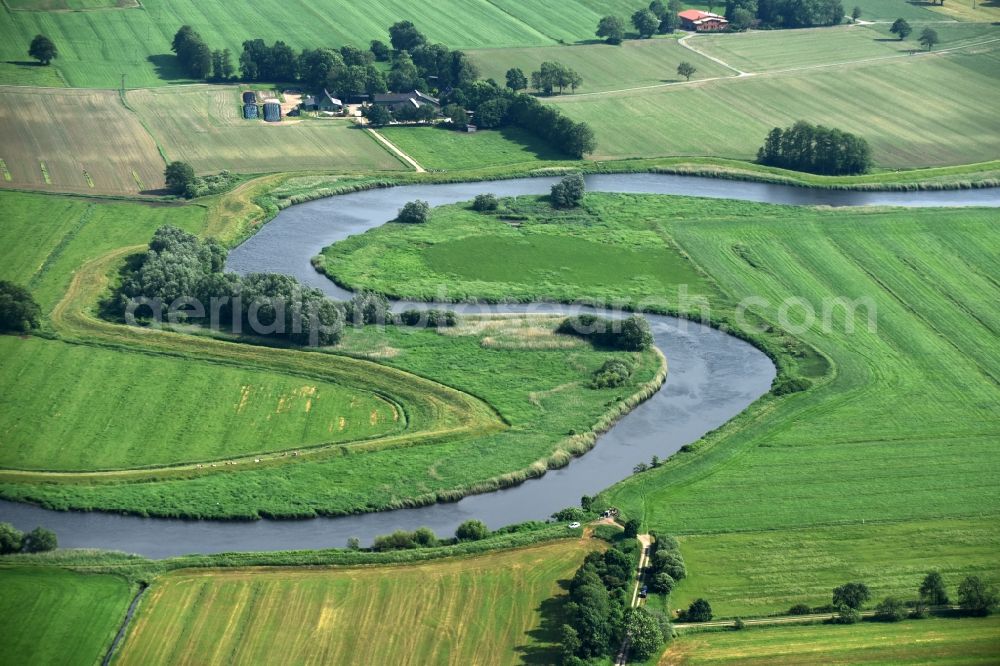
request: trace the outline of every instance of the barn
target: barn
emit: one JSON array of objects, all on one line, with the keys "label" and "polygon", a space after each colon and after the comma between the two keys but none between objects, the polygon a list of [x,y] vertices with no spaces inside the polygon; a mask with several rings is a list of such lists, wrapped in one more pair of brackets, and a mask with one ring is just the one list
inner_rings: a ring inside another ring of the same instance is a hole
[{"label": "barn", "polygon": [[710,32],[723,30],[727,28],[729,23],[724,17],[714,13],[691,9],[680,12],[678,13],[683,29],[698,32]]}]

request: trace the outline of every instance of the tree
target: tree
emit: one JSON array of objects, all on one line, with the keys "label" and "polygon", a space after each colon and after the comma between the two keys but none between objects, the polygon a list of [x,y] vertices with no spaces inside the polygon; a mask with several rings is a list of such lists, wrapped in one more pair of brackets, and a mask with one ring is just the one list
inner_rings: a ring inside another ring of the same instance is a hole
[{"label": "tree", "polygon": [[53,59],[58,58],[58,52],[54,43],[45,35],[38,34],[33,39],[29,46],[28,55],[37,60],[43,65],[48,66]]},{"label": "tree", "polygon": [[298,66],[300,78],[307,89],[315,93],[319,93],[331,83],[336,82],[338,76],[343,74],[347,69],[340,53],[328,48],[306,49],[301,52]]},{"label": "tree", "polygon": [[56,535],[53,531],[41,527],[37,527],[24,536],[23,544],[23,548],[26,552],[33,553],[44,552],[53,550],[58,547],[58,543]]},{"label": "tree", "polygon": [[0,280],[0,332],[26,333],[39,325],[41,316],[41,309],[30,292],[25,288],[12,282]]},{"label": "tree", "polygon": [[988,586],[977,576],[967,576],[960,584],[958,590],[958,597],[960,606],[966,613],[976,616],[987,616],[995,609],[998,603],[998,597],[996,589]]},{"label": "tree", "polygon": [[422,223],[426,222],[429,216],[430,206],[426,201],[418,200],[406,203],[400,210],[395,221],[402,223]]},{"label": "tree", "polygon": [[831,621],[836,624],[844,624],[846,625],[859,623],[862,618],[860,610],[846,605],[842,605],[838,607],[838,615]]},{"label": "tree", "polygon": [[682,557],[679,551],[665,551],[659,548],[654,554],[652,559],[654,572],[667,574],[676,581],[680,581],[686,577],[686,566]]},{"label": "tree", "polygon": [[642,351],[647,349],[653,344],[653,336],[648,322],[644,317],[637,315],[633,315],[623,321],[621,325],[621,331],[619,337],[619,347],[627,351]]},{"label": "tree", "polygon": [[930,27],[926,27],[922,31],[919,37],[919,43],[929,51],[937,44],[941,41],[940,40],[936,31]]},{"label": "tree", "polygon": [[659,623],[644,606],[626,609],[624,627],[630,641],[632,655],[636,660],[643,661],[658,653],[662,647],[665,639]]},{"label": "tree", "polygon": [[639,520],[632,518],[625,523],[623,536],[626,538],[636,538],[641,524]]},{"label": "tree", "polygon": [[489,530],[483,521],[471,519],[464,522],[456,529],[455,536],[460,541],[477,541],[486,538],[489,534]]},{"label": "tree", "polygon": [[191,78],[200,79],[207,78],[212,75],[213,55],[211,50],[199,34],[191,26],[185,25],[178,30],[173,39],[171,49],[176,55],[181,67]]},{"label": "tree", "polygon": [[360,550],[361,546],[360,538],[356,537],[350,537],[347,541],[347,547],[349,550],[356,551]]},{"label": "tree", "polygon": [[370,124],[375,127],[381,127],[389,124],[392,120],[392,115],[390,111],[383,106],[377,105],[373,105],[364,110],[364,116]]},{"label": "tree", "polygon": [[9,523],[4,522],[0,524],[0,554],[7,554],[20,552],[22,548],[24,536],[22,532]]},{"label": "tree", "polygon": [[699,598],[691,603],[684,615],[684,620],[692,622],[705,622],[711,620],[712,616],[712,610],[708,601],[702,598]]},{"label": "tree", "polygon": [[418,47],[426,43],[426,38],[416,28],[412,22],[408,21],[401,21],[392,25],[389,29],[390,41],[394,49],[398,51],[413,51]]},{"label": "tree", "polygon": [[442,110],[443,115],[451,121],[451,127],[458,129],[464,129],[468,123],[468,114],[465,108],[456,104],[446,105]]},{"label": "tree", "polygon": [[387,78],[387,82],[389,89],[395,92],[400,92],[411,91],[418,88],[424,87],[418,70],[411,57],[408,52],[399,52],[395,58],[389,74]]},{"label": "tree", "polygon": [[528,81],[527,78],[522,70],[518,68],[511,68],[506,73],[506,87],[515,92],[526,89],[528,85]]},{"label": "tree", "polygon": [[897,35],[900,41],[904,40],[912,33],[912,29],[908,22],[903,18],[897,18],[892,25],[890,29],[890,33]]},{"label": "tree", "polygon": [[811,608],[808,605],[800,603],[801,604],[796,604],[791,607],[788,612],[789,615],[807,615],[811,612]]},{"label": "tree", "polygon": [[657,593],[668,595],[671,593],[676,582],[671,575],[664,572],[660,572],[653,575],[650,581],[650,589]]},{"label": "tree", "polygon": [[860,18],[862,14],[862,10],[860,6],[855,6],[852,11],[851,15],[852,21],[856,23],[859,18]]},{"label": "tree", "polygon": [[919,596],[921,600],[930,605],[948,605],[949,599],[941,574],[936,571],[930,571],[924,578],[919,588]]},{"label": "tree", "polygon": [[906,617],[907,611],[904,603],[897,598],[889,596],[877,605],[875,616],[877,620],[888,622],[895,622],[900,621]]},{"label": "tree", "polygon": [[660,25],[660,19],[651,11],[647,9],[640,9],[635,12],[631,18],[633,24],[639,34],[640,38],[647,38],[656,33]]},{"label": "tree", "polygon": [[741,7],[734,10],[730,22],[730,26],[733,30],[742,32],[747,30],[753,25],[755,18],[751,11]]},{"label": "tree", "polygon": [[496,196],[490,193],[484,193],[476,196],[473,203],[473,209],[479,212],[489,212],[497,210],[499,206],[499,202]]},{"label": "tree", "polygon": [[582,645],[578,633],[574,627],[568,624],[563,624],[560,630],[560,639],[561,651],[564,661],[570,659],[575,658],[576,653],[579,651]]},{"label": "tree", "polygon": [[390,47],[380,40],[372,40],[370,43],[370,51],[376,60],[381,62],[390,60]]},{"label": "tree", "polygon": [[164,174],[167,187],[174,195],[190,197],[192,193],[195,182],[195,173],[192,166],[186,162],[174,161],[167,165]]},{"label": "tree", "polygon": [[864,173],[871,167],[871,152],[866,140],[861,137],[841,130],[812,125],[800,120],[788,129],[775,128],[770,131],[758,153],[758,162],[765,165],[827,175],[846,175]]},{"label": "tree", "polygon": [[685,77],[689,82],[692,75],[696,72],[696,68],[692,64],[687,61],[682,61],[677,68],[677,74]]},{"label": "tree", "polygon": [[598,37],[603,37],[608,44],[617,45],[623,41],[625,34],[625,28],[623,20],[616,16],[605,16],[599,22],[596,33]]},{"label": "tree", "polygon": [[586,189],[585,181],[582,175],[577,173],[566,176],[559,182],[552,186],[550,196],[552,204],[555,208],[572,208],[577,207],[582,203]]},{"label": "tree", "polygon": [[870,592],[868,588],[864,583],[856,582],[851,582],[840,586],[834,589],[832,602],[835,607],[846,606],[852,609],[860,609],[870,598]]}]

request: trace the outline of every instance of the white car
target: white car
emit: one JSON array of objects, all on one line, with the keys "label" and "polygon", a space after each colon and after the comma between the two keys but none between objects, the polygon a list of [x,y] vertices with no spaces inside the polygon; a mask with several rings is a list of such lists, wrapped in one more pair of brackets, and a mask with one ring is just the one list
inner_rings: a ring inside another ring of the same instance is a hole
[{"label": "white car", "polygon": [[572,529],[576,529],[581,527],[581,523],[579,522],[573,522],[569,524],[569,528]]}]

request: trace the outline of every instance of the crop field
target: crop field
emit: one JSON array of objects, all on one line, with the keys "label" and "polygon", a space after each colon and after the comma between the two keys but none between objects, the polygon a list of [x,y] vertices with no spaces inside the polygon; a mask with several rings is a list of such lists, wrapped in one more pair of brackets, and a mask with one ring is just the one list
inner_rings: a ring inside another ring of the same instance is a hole
[{"label": "crop field", "polygon": [[127,99],[169,158],[186,161],[199,173],[229,170],[250,173],[323,169],[376,171],[383,170],[404,170],[403,164],[353,123],[341,120],[302,120],[288,118],[279,123],[243,120],[240,115],[239,86],[191,86],[180,88],[129,91]]},{"label": "crop field", "polygon": [[386,127],[378,131],[404,152],[411,156],[424,168],[433,171],[448,171],[502,165],[514,165],[547,161],[570,161],[534,136],[516,128],[505,128],[501,130],[481,130],[473,134],[433,127]]},{"label": "crop field", "polygon": [[682,636],[672,643],[659,662],[660,666],[691,666],[736,663],[752,666],[778,664],[794,664],[798,666],[824,666],[828,664],[940,664],[946,666],[965,666],[993,664],[1000,649],[1000,617],[984,618],[937,618],[919,621],[906,621],[894,624],[870,623],[848,626],[813,625],[758,628],[740,632],[695,633]]},{"label": "crop field", "polygon": [[[510,201],[498,215],[479,214],[463,203],[436,210],[429,222],[414,229],[410,225],[390,224],[353,237],[324,250],[326,272],[343,284],[425,299],[434,298],[441,284],[447,284],[449,297],[460,301],[473,298],[570,301],[581,295],[609,300],[632,297],[638,284],[646,295],[673,293],[679,285],[687,285],[693,295],[711,290],[702,276],[663,238],[649,228],[622,228],[601,222],[619,215],[630,206],[631,198],[608,196],[586,202],[585,209],[562,214],[564,224],[552,224],[552,207],[530,196]],[[517,227],[502,221],[507,217],[517,218]]]},{"label": "crop field", "polygon": [[684,608],[699,596],[710,599],[716,617],[747,617],[787,612],[790,607],[801,602],[815,608],[831,603],[832,588],[849,581],[864,581],[872,591],[871,607],[888,595],[914,601],[922,578],[929,570],[940,570],[954,600],[959,582],[967,575],[977,575],[993,584],[1000,584],[1000,575],[994,566],[1000,547],[1000,537],[993,517],[977,518],[915,520],[899,523],[867,523],[762,532],[737,532],[684,536],[681,547],[690,574],[670,594],[670,608]]},{"label": "crop field", "polygon": [[[715,298],[713,311],[721,315],[747,296],[763,297],[769,305],[753,309],[770,322],[778,322],[777,310],[787,298],[804,298],[818,313],[797,336],[830,358],[836,373],[825,379],[804,364],[798,372],[820,383],[807,392],[765,402],[769,418],[758,420],[753,410],[703,443],[701,456],[680,455],[660,469],[633,477],[607,491],[607,501],[643,518],[645,527],[680,535],[746,532],[782,530],[891,521],[930,521],[973,516],[989,517],[985,533],[971,538],[970,547],[995,550],[997,503],[990,489],[1000,482],[1000,468],[992,447],[1000,432],[993,415],[1000,404],[997,382],[1000,366],[992,351],[999,324],[993,303],[999,295],[992,277],[1000,268],[994,210],[822,210],[681,198],[591,194],[585,207],[602,211],[602,225],[571,224],[573,235],[591,239],[654,232],[680,249],[715,281],[725,297]],[[359,286],[379,285],[386,267],[415,269],[441,252],[425,238],[429,228],[371,234],[363,255],[343,257],[336,270],[355,274]],[[664,296],[661,284],[607,275],[602,287],[567,287],[558,298]],[[796,596],[808,602],[847,569],[828,561],[827,572],[804,581],[784,580],[785,596],[766,603],[777,609]],[[741,564],[733,574],[746,579],[757,570],[775,569],[774,559],[789,550],[777,536],[770,547],[740,548]],[[491,284],[465,277],[455,263],[441,273],[450,294],[489,295]],[[865,570],[874,572],[901,558],[874,533],[866,540]],[[921,548],[933,553],[954,542],[944,530],[921,532]],[[478,242],[503,242],[513,232],[505,225],[478,228]],[[829,298],[870,298],[872,304],[848,315]],[[532,249],[507,244],[506,262],[530,265]],[[402,296],[422,297],[420,282],[403,280],[394,289]],[[886,544],[895,543],[891,534],[911,527],[887,527]],[[829,314],[833,332],[822,329],[823,307]],[[876,314],[876,332],[866,326],[872,305]],[[564,258],[569,270],[584,271],[585,257],[576,265]],[[455,236],[462,236],[463,217],[456,215]],[[732,599],[733,607],[745,607],[746,600]],[[364,258],[377,255],[379,269]],[[558,227],[558,214],[547,226]],[[445,226],[435,236],[448,236]],[[952,268],[963,265],[961,277]]]},{"label": "crop field", "polygon": [[[0,427],[4,434],[0,455],[0,466],[10,468],[65,470],[86,470],[144,466],[208,460],[363,439],[400,430],[405,423],[393,404],[358,389],[256,370],[87,348],[83,346],[0,336],[0,390],[4,396]],[[24,391],[25,385],[49,390]],[[169,409],[152,408],[169,404]]]},{"label": "crop field", "polygon": [[316,569],[182,570],[163,576],[150,588],[122,646],[116,664],[233,662],[244,663],[301,663],[484,664],[515,664],[527,657],[551,663],[557,618],[552,617],[553,597],[563,593],[558,583],[571,577],[592,545],[563,540],[541,546],[407,566]]},{"label": "crop field", "polygon": [[140,7],[137,0],[4,0],[4,4],[13,10],[32,11],[73,11],[103,9],[119,9]]},{"label": "crop field", "polygon": [[733,75],[731,70],[682,46],[673,38],[644,40],[627,40],[619,46],[611,46],[603,43],[585,45],[476,50],[468,53],[480,68],[483,77],[492,78],[502,83],[509,68],[518,67],[528,75],[538,69],[542,61],[557,61],[578,71],[583,77],[583,84],[576,93],[612,90],[686,80],[675,72],[680,61],[689,61],[698,70],[691,80]]},{"label": "crop field", "polygon": [[0,158],[5,166],[0,171],[0,186],[104,194],[132,194],[162,188],[164,163],[153,140],[136,119],[121,103],[116,93],[109,91],[48,90],[2,87],[0,91]]},{"label": "crop field", "polygon": [[[890,32],[888,23],[869,26],[846,25],[841,27],[792,30],[759,31],[731,34],[701,35],[687,41],[690,45],[743,71],[762,72],[892,57],[923,48],[912,38],[900,42]],[[1000,38],[1000,30],[988,24],[955,23],[933,26],[941,39],[940,48],[951,48]]]},{"label": "crop field", "polygon": [[911,2],[900,2],[896,0],[858,0],[849,7],[845,5],[845,13],[849,14],[853,6],[860,6],[862,10],[861,21],[892,21],[901,17],[911,22],[918,21],[934,21],[948,18],[934,11],[939,7],[931,7]]},{"label": "crop field", "polygon": [[[124,72],[128,88],[191,82],[181,70],[169,48],[173,36],[180,26],[188,23],[200,33],[212,49],[228,48],[238,56],[244,39],[262,38],[269,43],[282,39],[295,49],[354,45],[366,47],[373,38],[388,41],[387,27],[400,20],[412,20],[431,42],[442,42],[454,48],[472,48],[553,45],[560,39],[574,41],[593,39],[598,19],[613,9],[624,16],[634,10],[633,3],[617,0],[609,7],[598,0],[570,0],[548,8],[522,0],[494,2],[487,0],[387,0],[363,5],[345,0],[327,0],[320,5],[304,0],[254,6],[252,10],[239,3],[191,0],[144,0],[139,8],[108,11],[13,11],[4,5],[0,31],[0,61],[24,62],[32,36],[43,32],[54,40],[61,56],[51,65],[73,87],[118,88]],[[25,75],[14,66],[0,66],[0,83],[14,83],[13,77]],[[95,4],[90,0],[67,0],[73,4]]]},{"label": "crop field", "polygon": [[81,574],[54,568],[5,567],[0,569],[0,623],[3,627],[3,655],[0,659],[4,664],[60,664],[90,666],[99,662],[118,629],[133,595],[124,579],[117,576]]},{"label": "crop field", "polygon": [[[894,60],[832,68],[724,80],[612,95],[566,95],[549,99],[572,118],[589,122],[597,134],[598,149],[592,157],[600,159],[660,155],[698,155],[754,158],[769,129],[805,120],[857,133],[870,142],[876,166],[896,168],[956,164],[994,159],[1000,149],[1000,132],[995,117],[966,113],[970,105],[993,99],[987,104],[1000,103],[1000,50],[997,43],[970,51],[936,55],[907,56]],[[883,113],[886,108],[907,108],[905,123]]]}]

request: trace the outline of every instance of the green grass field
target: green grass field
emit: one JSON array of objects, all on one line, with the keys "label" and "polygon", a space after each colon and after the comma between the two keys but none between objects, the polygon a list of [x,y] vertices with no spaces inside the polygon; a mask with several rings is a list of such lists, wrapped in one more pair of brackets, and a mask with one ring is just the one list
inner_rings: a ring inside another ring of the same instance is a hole
[{"label": "green grass field", "polygon": [[132,194],[162,188],[164,163],[153,140],[133,114],[123,106],[117,94],[111,91],[42,89],[0,87],[0,156],[6,167],[0,179],[0,186],[97,194]]},{"label": "green grass field", "polygon": [[3,654],[0,660],[6,664],[67,664],[91,666],[102,659],[121,623],[132,597],[129,584],[119,576],[76,573],[55,568],[3,567],[0,571],[0,622],[3,626]]},{"label": "green grass field", "polygon": [[[605,221],[621,216],[628,205],[628,199],[593,198],[582,211],[570,211],[555,218],[563,224],[552,224],[552,208],[532,196],[509,201],[499,214],[479,214],[465,203],[438,209],[428,223],[412,229],[410,225],[388,224],[324,249],[326,273],[342,284],[372,288],[389,293],[427,299],[436,298],[440,284],[448,284],[448,298],[465,301],[472,298],[569,301],[580,295],[611,300],[631,297],[640,289],[644,295],[671,293],[681,284],[689,285],[693,295],[711,290],[703,278],[661,234],[640,224],[627,228]],[[505,223],[504,218],[517,218],[513,223]]]},{"label": "green grass field", "polygon": [[4,0],[4,4],[11,9],[27,11],[72,11],[91,10],[135,8],[140,6],[136,0]]},{"label": "green grass field", "polygon": [[[520,0],[449,0],[445,2],[430,0],[388,0],[363,6],[344,0],[328,0],[321,5],[302,0],[253,7],[252,12],[240,4],[191,0],[144,0],[139,8],[110,11],[13,11],[4,5],[0,31],[0,61],[26,61],[28,45],[35,34],[44,33],[54,40],[61,56],[52,64],[71,86],[117,88],[124,72],[128,88],[189,82],[170,51],[171,39],[180,26],[188,23],[200,33],[212,49],[230,48],[238,56],[243,40],[263,37],[268,43],[282,39],[295,49],[354,45],[366,47],[373,38],[388,41],[387,27],[400,20],[412,20],[431,42],[442,42],[457,48],[469,48],[553,45],[560,39],[568,41],[591,40],[600,17],[613,10],[624,16],[635,10],[627,0],[615,0],[611,6],[597,0],[570,0],[552,8]],[[16,65],[0,66],[0,83],[12,83],[19,74]],[[90,6],[96,2],[80,0]]]},{"label": "green grass field", "polygon": [[227,170],[249,173],[325,169],[329,170],[362,171],[403,170],[405,165],[354,124],[343,120],[302,120],[287,118],[279,123],[243,120],[240,114],[240,86],[193,86],[181,88],[170,88],[130,91],[126,99],[169,158],[188,162],[200,173]]},{"label": "green grass field", "polygon": [[985,618],[944,619],[938,618],[919,621],[906,621],[894,624],[871,623],[849,626],[793,626],[758,628],[740,632],[693,633],[677,639],[668,649],[659,662],[660,666],[689,666],[735,663],[751,665],[794,664],[798,666],[838,664],[940,664],[950,666],[984,664],[993,664],[1000,649],[1000,618]]},{"label": "green grass field", "polygon": [[506,128],[502,130],[482,130],[472,134],[454,131],[438,127],[387,127],[377,130],[401,150],[412,157],[424,168],[433,171],[453,171],[495,166],[532,164],[544,161],[561,161],[572,162],[532,135],[516,128]]},{"label": "green grass field", "polygon": [[682,46],[673,38],[645,40],[627,40],[617,47],[604,44],[575,45],[570,47],[539,47],[477,50],[468,53],[486,78],[493,78],[503,84],[508,68],[518,67],[529,76],[544,61],[557,61],[578,71],[585,79],[578,93],[612,90],[685,80],[675,72],[680,61],[689,61],[698,70],[691,80],[733,75],[729,69]]},{"label": "green grass field", "polygon": [[576,541],[562,540],[545,545],[479,556],[392,567],[295,569],[180,570],[161,577],[150,588],[121,648],[116,664],[178,663],[228,661],[243,663],[311,663],[319,659],[327,663],[458,664],[515,664],[530,656],[532,661],[551,663],[555,636],[554,597],[563,593],[557,582],[570,578],[592,545]]},{"label": "green grass field", "polygon": [[[994,584],[1000,583],[1000,577],[994,565],[1000,544],[994,517],[957,519],[913,520],[900,523],[871,523],[760,532],[734,532],[683,537],[681,548],[690,574],[670,595],[669,608],[685,608],[697,597],[709,598],[716,617],[747,617],[783,613],[799,602],[816,608],[831,603],[832,588],[848,581],[863,581],[872,589],[871,607],[888,595],[915,601],[920,582],[929,570],[938,570],[943,574],[953,600],[957,598],[957,585],[966,575],[977,575]],[[652,597],[656,605],[663,605],[663,597]]]},{"label": "green grass field", "polygon": [[[589,225],[570,219],[563,233],[597,241],[646,234],[679,249],[714,280],[723,297],[705,289],[718,316],[731,316],[733,305],[752,295],[767,301],[751,310],[773,325],[786,298],[803,298],[818,315],[795,335],[831,360],[833,373],[808,392],[766,401],[702,443],[700,455],[680,455],[659,470],[635,476],[606,492],[607,501],[643,518],[646,527],[681,535],[746,532],[745,541],[760,547],[738,546],[728,574],[740,580],[724,595],[734,612],[749,607],[747,581],[780,562],[798,532],[773,532],[886,521],[902,523],[874,533],[858,545],[859,563],[819,558],[799,579],[782,580],[775,599],[759,602],[768,610],[778,610],[797,600],[816,604],[840,576],[867,571],[875,584],[886,569],[889,590],[935,561],[930,554],[911,567],[894,570],[896,534],[944,519],[982,516],[990,522],[970,540],[970,560],[962,565],[976,570],[996,547],[995,518],[1000,508],[989,491],[1000,479],[992,446],[999,432],[993,414],[1000,403],[997,382],[1000,366],[991,350],[1000,321],[990,304],[997,298],[996,274],[1000,263],[993,210],[822,210],[669,197],[592,194],[585,206],[602,211],[601,224]],[[454,231],[449,234],[448,216],[423,228],[391,228],[369,234],[363,254],[343,256],[335,268],[364,285],[378,285],[389,276],[432,269],[454,295],[491,294],[491,283],[470,279],[457,254],[441,250],[427,239],[464,236],[465,214],[452,216]],[[662,284],[607,274],[598,287],[568,285],[557,297],[674,297]],[[531,264],[533,249],[509,243],[514,230],[502,224],[476,226],[476,243],[494,247],[510,265]],[[878,331],[868,331],[866,308],[850,313],[850,333],[844,309],[828,299],[872,299]],[[927,529],[919,544],[928,553],[939,553],[953,542],[947,531]],[[421,283],[408,278],[394,283],[400,296],[423,297]],[[569,270],[584,271],[590,264],[583,255],[578,265],[567,260]],[[806,362],[795,371],[819,379]],[[710,575],[701,585],[708,590],[719,578]],[[782,351],[781,365],[798,362]],[[823,329],[824,307],[833,329]],[[822,533],[806,533],[809,538],[822,541]],[[559,227],[559,215],[548,226]]]},{"label": "green grass field", "polygon": [[[572,118],[589,122],[597,133],[597,159],[667,155],[699,155],[753,159],[769,129],[802,120],[833,126],[862,135],[872,146],[874,159],[878,167],[895,168],[957,164],[994,159],[1000,148],[998,126],[993,116],[967,113],[970,104],[1000,102],[1000,86],[996,85],[1000,62],[999,43],[944,55],[907,56],[887,61],[717,81],[627,93],[589,96],[566,95],[549,99]],[[906,109],[905,118],[883,112],[886,108]]]}]

